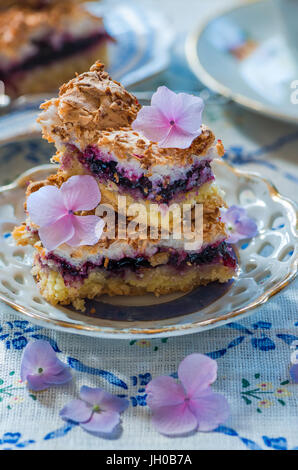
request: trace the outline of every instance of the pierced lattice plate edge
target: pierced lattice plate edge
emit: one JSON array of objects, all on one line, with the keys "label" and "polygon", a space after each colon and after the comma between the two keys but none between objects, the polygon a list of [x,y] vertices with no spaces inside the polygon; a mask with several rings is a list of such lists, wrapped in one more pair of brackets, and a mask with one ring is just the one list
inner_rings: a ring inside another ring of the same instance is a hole
[{"label": "pierced lattice plate edge", "polygon": [[[160,322],[154,321],[149,326],[147,322],[140,322],[143,326],[123,325],[119,324],[117,328],[113,322],[101,322],[107,326],[93,324],[92,319],[79,313],[77,315],[63,307],[54,307],[46,302],[40,295],[32,277],[30,277],[31,286],[34,291],[34,298],[38,300],[39,308],[25,305],[18,301],[11,291],[7,291],[1,280],[0,289],[0,299],[17,311],[31,319],[31,321],[45,327],[81,334],[100,337],[129,339],[133,338],[156,337],[170,336],[195,333],[219,326],[231,321],[236,317],[248,315],[252,310],[266,302],[270,298],[281,290],[293,280],[297,271],[297,210],[293,202],[279,194],[273,184],[255,173],[248,173],[235,169],[221,161],[216,163],[217,170],[224,172],[224,180],[228,182],[227,191],[227,197],[230,198],[233,186],[232,181],[238,181],[239,185],[235,190],[246,186],[257,187],[263,191],[263,199],[258,199],[261,206],[267,198],[271,205],[275,205],[284,210],[285,226],[275,230],[272,236],[284,241],[288,240],[293,250],[289,260],[283,261],[283,273],[280,279],[273,278],[270,286],[254,298],[251,293],[255,293],[257,284],[252,276],[254,268],[251,272],[251,276],[237,278],[232,289],[220,299],[199,312],[194,312],[185,316],[178,317]],[[13,183],[0,189],[0,210],[4,202],[7,204],[12,193],[20,188],[25,186],[27,181],[40,178],[56,170],[50,165],[42,165],[26,172]],[[255,255],[254,259],[259,255],[253,251],[257,241],[266,242],[266,231],[261,227],[260,234],[248,246],[246,253]],[[251,300],[244,302],[242,306],[233,308],[233,299],[237,296],[241,299],[247,290],[247,286],[242,286],[243,282],[248,284]],[[22,268],[22,264],[16,261],[5,267],[5,275],[9,273],[8,269]],[[267,267],[274,267],[274,256],[264,257],[263,266],[267,263]],[[225,309],[219,305],[230,300],[231,308]],[[247,255],[240,251],[241,264],[247,260]],[[0,244],[0,249],[4,247],[2,238]],[[267,207],[265,202],[266,212],[271,217]],[[254,208],[254,204],[248,204],[249,208]],[[16,221],[12,218],[7,222],[11,223]],[[191,320],[187,323],[182,323],[187,319]],[[233,200],[229,203],[237,203],[238,201]],[[41,312],[42,306],[47,311]],[[27,247],[24,251],[26,256]],[[279,247],[277,254],[281,251]]]}]

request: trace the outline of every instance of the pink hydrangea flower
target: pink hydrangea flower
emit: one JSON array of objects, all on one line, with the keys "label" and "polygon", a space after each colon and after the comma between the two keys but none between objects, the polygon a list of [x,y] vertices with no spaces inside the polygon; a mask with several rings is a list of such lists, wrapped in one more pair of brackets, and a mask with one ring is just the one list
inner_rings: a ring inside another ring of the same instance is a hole
[{"label": "pink hydrangea flower", "polygon": [[128,400],[118,397],[107,392],[100,388],[91,388],[83,385],[80,390],[80,399],[71,400],[60,412],[60,416],[65,420],[70,420],[76,422],[85,430],[92,433],[101,433],[108,434],[112,433],[120,421],[120,415],[129,405]]},{"label": "pink hydrangea flower", "polygon": [[233,205],[227,210],[223,212],[222,216],[222,220],[226,225],[226,229],[228,233],[228,242],[233,244],[236,243],[242,239],[251,238],[257,235],[258,231],[257,225],[253,219],[249,218],[245,209],[237,205]]},{"label": "pink hydrangea flower", "polygon": [[27,383],[27,387],[35,391],[40,391],[48,388],[53,385],[62,385],[72,380],[71,368],[58,359],[55,352],[49,343],[43,340],[36,340],[36,341],[28,343],[24,350],[21,365],[21,380]]},{"label": "pink hydrangea flower", "polygon": [[204,106],[203,100],[198,97],[184,93],[176,93],[170,90],[165,86],[160,86],[153,95],[151,101],[151,106],[143,106],[139,112],[136,119],[132,124],[133,129],[142,132],[145,137],[154,142],[158,142],[159,147],[164,148],[188,148],[191,144],[193,140],[201,134],[202,114]]},{"label": "pink hydrangea flower", "polygon": [[79,216],[74,215],[75,211],[90,210],[96,208],[101,199],[101,195],[97,182],[92,176],[85,175],[71,176],[60,188],[50,185],[42,187],[28,197],[27,204],[27,208],[31,221],[39,226],[39,236],[45,248],[50,251],[55,249],[62,244],[66,243],[72,246],[89,245],[94,245],[99,239],[102,233],[104,225],[104,220],[95,215]]},{"label": "pink hydrangea flower", "polygon": [[147,403],[153,413],[152,420],[157,430],[161,433],[167,435],[179,435],[188,433],[195,430],[204,431],[210,431],[215,429],[219,424],[224,422],[229,417],[229,407],[227,401],[223,395],[213,392],[210,386],[216,379],[217,375],[217,365],[216,361],[202,354],[195,353],[186,357],[180,364],[178,370],[178,377],[182,383],[177,383],[172,377],[166,376],[161,376],[154,379],[147,385],[146,390],[148,394]]}]

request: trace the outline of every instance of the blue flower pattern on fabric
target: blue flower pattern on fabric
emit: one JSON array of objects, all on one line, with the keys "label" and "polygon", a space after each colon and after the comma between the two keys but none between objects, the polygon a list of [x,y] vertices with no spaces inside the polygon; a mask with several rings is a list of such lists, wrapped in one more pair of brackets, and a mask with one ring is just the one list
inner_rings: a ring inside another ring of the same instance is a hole
[{"label": "blue flower pattern on fabric", "polygon": [[146,406],[146,398],[147,396],[145,386],[150,382],[152,378],[151,374],[148,372],[143,374],[139,374],[135,376],[130,376],[130,384],[133,388],[135,393],[131,395],[123,394],[118,394],[119,397],[124,398],[128,398],[130,401],[133,407],[141,406],[142,407]]},{"label": "blue flower pattern on fabric", "polygon": [[[232,340],[225,348],[207,353],[208,356],[214,359],[218,359],[218,358],[223,356],[227,353],[229,349],[237,346],[242,343],[245,339],[250,338],[250,342],[253,347],[258,350],[266,352],[268,351],[275,350],[276,348],[275,338],[269,338],[269,332],[272,327],[272,323],[264,321],[259,321],[252,324],[250,329],[247,328],[240,324],[235,322],[226,324],[226,327],[239,332],[243,334]],[[298,340],[298,336],[287,334],[277,333],[276,338],[280,339],[285,343],[289,345],[295,340]]]},{"label": "blue flower pattern on fabric", "polygon": [[44,438],[44,440],[49,440],[63,437],[69,433],[74,427],[78,426],[78,423],[73,423],[75,422],[68,421],[66,424],[54,431],[48,433]]},{"label": "blue flower pattern on fabric", "polygon": [[35,325],[33,325],[26,321],[15,320],[11,322],[10,321],[6,322],[0,326],[0,341],[4,342],[7,349],[22,350],[27,345],[29,340],[42,339],[48,341],[56,352],[61,352],[56,342],[49,337],[36,332],[43,330],[43,328]]},{"label": "blue flower pattern on fabric", "polygon": [[22,441],[22,434],[18,432],[12,433],[13,432],[8,432],[3,434],[0,438],[0,449],[5,450],[7,450],[22,449],[31,445],[35,443],[35,441],[31,439],[26,441]]},{"label": "blue flower pattern on fabric", "polygon": [[[298,336],[286,333],[278,333],[270,337],[273,323],[263,320],[252,323],[247,327],[237,322],[233,322],[226,325],[227,328],[240,334],[231,340],[225,348],[214,351],[208,353],[209,356],[217,359],[223,356],[230,350],[237,347],[245,340],[249,342],[253,348],[263,352],[271,351],[277,348],[276,341],[280,340],[285,344],[290,345],[293,341],[298,339]],[[146,407],[146,393],[145,388],[152,378],[151,373],[147,372],[137,374],[130,377],[127,383],[118,377],[113,373],[102,369],[91,367],[73,357],[68,357],[67,361],[70,366],[78,372],[94,375],[102,378],[111,384],[125,391],[125,393],[118,393],[118,396],[128,398],[133,408],[138,406],[142,407]],[[58,345],[50,338],[43,334],[43,328],[33,325],[26,321],[15,320],[11,322],[4,322],[0,327],[0,340],[4,342],[7,350],[22,350],[26,345],[30,339],[44,339],[51,342],[52,346],[56,351],[60,351]],[[256,450],[262,449],[264,445],[268,448],[281,450],[288,448],[287,441],[284,437],[272,438],[274,437],[263,436],[263,446],[253,440],[246,437],[240,436],[236,430],[225,426],[219,426],[215,431],[229,436],[236,437],[240,440],[247,449]],[[7,449],[27,447],[35,442],[34,440],[22,440],[20,433],[8,433],[4,434],[0,441],[0,448]],[[76,427],[76,423],[69,422],[57,429],[49,432],[44,437],[45,441],[64,437]],[[177,378],[177,374],[175,371],[172,376]],[[294,326],[298,326],[296,321]]]},{"label": "blue flower pattern on fabric", "polygon": [[119,378],[114,374],[110,372],[104,370],[91,367],[88,366],[84,364],[75,358],[69,357],[67,361],[70,366],[71,367],[76,370],[80,372],[83,372],[97,376],[101,376],[111,384],[119,387],[124,389],[128,389],[126,383]]},{"label": "blue flower pattern on fabric", "polygon": [[[214,432],[222,433],[223,434],[236,437],[244,444],[247,449],[252,450],[264,450],[266,449],[254,441],[243,437],[239,435],[237,431],[231,428],[224,426],[219,426]],[[268,449],[275,450],[296,450],[297,448],[288,449],[287,439],[285,437],[271,438],[267,436],[262,436],[263,442]]]}]

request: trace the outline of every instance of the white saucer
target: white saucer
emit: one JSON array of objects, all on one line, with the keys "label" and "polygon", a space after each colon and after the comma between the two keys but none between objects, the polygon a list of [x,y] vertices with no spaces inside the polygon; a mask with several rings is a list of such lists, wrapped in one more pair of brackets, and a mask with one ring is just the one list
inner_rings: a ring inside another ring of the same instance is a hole
[{"label": "white saucer", "polygon": [[[189,64],[195,74],[208,87],[250,109],[274,118],[290,122],[298,123],[298,84],[293,83],[298,79],[298,66],[295,62],[283,33],[283,25],[280,20],[275,0],[267,0],[240,6],[216,16],[208,21],[204,26],[196,30],[189,35],[186,45],[186,51]],[[242,52],[242,59],[238,58]]]}]

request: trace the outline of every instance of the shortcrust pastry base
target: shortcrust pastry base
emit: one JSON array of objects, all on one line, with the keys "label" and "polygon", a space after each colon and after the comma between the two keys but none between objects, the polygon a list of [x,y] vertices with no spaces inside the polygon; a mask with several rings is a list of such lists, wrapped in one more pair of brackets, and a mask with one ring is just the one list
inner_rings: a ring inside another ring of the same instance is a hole
[{"label": "shortcrust pastry base", "polygon": [[125,276],[112,273],[103,269],[99,269],[90,273],[89,277],[82,281],[76,283],[72,286],[66,286],[60,273],[47,267],[42,267],[37,260],[32,271],[42,295],[47,301],[54,305],[60,304],[65,305],[71,304],[78,310],[84,311],[86,307],[84,299],[92,299],[97,296],[105,294],[112,296],[121,295],[141,295],[152,293],[158,296],[178,292],[187,292],[195,288],[200,285],[205,285],[216,280],[222,283],[229,281],[235,275],[235,271],[231,268],[217,264],[206,266],[196,266],[186,267],[182,270],[178,272],[176,268],[166,265],[153,268],[140,268],[137,273],[127,270],[125,272]]}]

